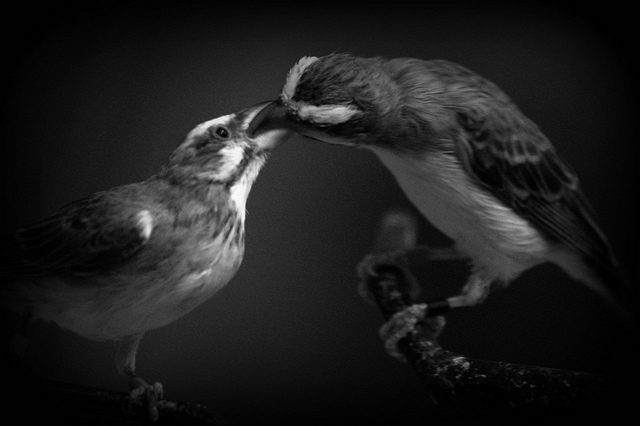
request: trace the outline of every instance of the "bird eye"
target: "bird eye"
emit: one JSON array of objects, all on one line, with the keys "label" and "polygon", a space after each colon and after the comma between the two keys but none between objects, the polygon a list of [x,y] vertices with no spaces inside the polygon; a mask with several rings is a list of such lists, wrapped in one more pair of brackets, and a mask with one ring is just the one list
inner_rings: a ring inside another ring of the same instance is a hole
[{"label": "bird eye", "polygon": [[230,137],[230,133],[228,129],[227,128],[223,126],[220,126],[215,129],[215,134],[219,137],[223,139],[227,139]]}]

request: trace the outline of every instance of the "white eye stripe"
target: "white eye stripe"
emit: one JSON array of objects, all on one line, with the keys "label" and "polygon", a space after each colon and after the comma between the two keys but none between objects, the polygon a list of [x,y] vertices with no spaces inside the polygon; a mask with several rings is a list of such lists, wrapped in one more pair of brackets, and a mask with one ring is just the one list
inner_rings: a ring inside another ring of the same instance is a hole
[{"label": "white eye stripe", "polygon": [[291,110],[295,112],[298,117],[303,120],[318,124],[340,124],[348,121],[361,112],[358,108],[352,105],[348,105],[340,104],[315,106],[302,101],[292,101],[301,77],[309,66],[320,59],[317,57],[305,56],[300,59],[288,72],[286,81],[281,94],[281,99],[286,106]]},{"label": "white eye stripe", "polygon": [[291,102],[287,104],[292,110],[296,111],[299,118],[303,120],[319,124],[340,124],[348,121],[361,112],[358,108],[352,105],[327,105],[317,106],[305,103],[306,102]]},{"label": "white eye stripe", "polygon": [[288,72],[285,84],[282,90],[282,100],[286,102],[290,101],[293,97],[300,79],[303,74],[308,67],[319,59],[318,57],[306,56],[300,59]]}]

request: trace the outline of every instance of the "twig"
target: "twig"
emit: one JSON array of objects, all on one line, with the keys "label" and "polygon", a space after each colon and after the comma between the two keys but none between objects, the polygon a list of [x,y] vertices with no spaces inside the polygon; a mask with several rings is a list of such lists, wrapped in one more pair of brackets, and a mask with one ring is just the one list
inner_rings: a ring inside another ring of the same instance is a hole
[{"label": "twig", "polygon": [[148,424],[199,425],[218,425],[226,423],[213,414],[202,404],[164,400],[158,401],[159,419],[154,423],[150,423],[148,409],[142,402],[133,401],[127,393],[24,376],[20,381],[17,377],[12,381],[6,381],[4,385],[10,387],[10,395],[2,399],[6,406],[2,408],[5,415],[23,422],[38,422],[70,424],[98,424],[121,425]]},{"label": "twig", "polygon": [[[439,414],[448,413],[455,417],[504,414],[543,414],[574,413],[578,410],[583,414],[599,411],[610,401],[611,384],[609,378],[587,373],[541,367],[473,359],[442,348],[436,339],[444,329],[444,320],[440,321],[419,322],[415,330],[399,341],[399,349],[414,369],[439,409]],[[412,304],[407,292],[411,287],[410,278],[397,266],[384,264],[377,267],[377,276],[369,277],[367,284],[386,321]],[[391,212],[383,218],[376,235],[375,252],[408,250],[414,246],[416,238],[416,223],[413,217],[401,212]]]}]

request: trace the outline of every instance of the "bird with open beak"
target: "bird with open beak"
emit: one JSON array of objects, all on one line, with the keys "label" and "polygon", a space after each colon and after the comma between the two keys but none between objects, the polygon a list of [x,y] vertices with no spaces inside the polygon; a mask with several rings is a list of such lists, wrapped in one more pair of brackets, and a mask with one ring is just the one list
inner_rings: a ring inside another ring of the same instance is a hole
[{"label": "bird with open beak", "polygon": [[51,321],[88,339],[120,341],[116,357],[117,369],[128,378],[133,396],[148,398],[151,416],[158,417],[154,405],[162,395],[161,385],[150,385],[136,375],[136,351],[145,332],[171,323],[207,300],[230,281],[240,266],[243,257],[245,240],[245,207],[251,187],[272,150],[290,135],[287,130],[261,128],[262,121],[274,104],[269,102],[204,122],[193,129],[158,173],[143,181],[99,192],[69,204],[50,217],[14,233],[6,245],[0,265],[3,304],[29,321],[35,319]]},{"label": "bird with open beak", "polygon": [[623,301],[629,290],[607,240],[594,219],[593,210],[580,189],[577,176],[561,158],[537,125],[524,115],[505,93],[490,81],[459,65],[443,60],[365,58],[344,54],[332,54],[322,57],[303,57],[289,71],[279,99],[280,106],[270,112],[283,128],[290,128],[309,138],[328,143],[368,149],[389,169],[409,199],[430,222],[454,241],[456,252],[472,261],[472,274],[459,294],[423,307],[427,315],[437,315],[450,308],[474,305],[483,301],[493,288],[507,285],[527,269],[544,262],[555,262],[570,275],[616,305]]}]

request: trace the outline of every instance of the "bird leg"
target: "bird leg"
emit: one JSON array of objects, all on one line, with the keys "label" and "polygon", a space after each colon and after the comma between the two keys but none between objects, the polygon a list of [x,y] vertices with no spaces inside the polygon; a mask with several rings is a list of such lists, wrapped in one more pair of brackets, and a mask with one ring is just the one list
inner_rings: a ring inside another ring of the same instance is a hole
[{"label": "bird leg", "polygon": [[451,308],[466,307],[473,306],[482,303],[488,296],[491,290],[491,281],[484,278],[477,274],[473,274],[462,290],[459,295],[447,298],[446,301]]},{"label": "bird leg", "polygon": [[164,399],[163,392],[163,386],[157,382],[151,385],[135,373],[136,364],[136,354],[141,339],[144,333],[140,333],[135,335],[125,337],[119,342],[119,346],[116,355],[116,366],[119,373],[127,377],[130,391],[130,399],[131,403],[142,403],[146,404],[150,421],[157,421],[159,416],[158,409],[158,401]]},{"label": "bird leg", "polygon": [[[398,359],[404,359],[397,346],[398,341],[416,329],[417,323],[435,330],[442,330],[444,325],[444,319],[443,315],[451,309],[479,304],[487,297],[491,289],[491,281],[487,280],[477,273],[473,273],[459,295],[413,305],[397,313],[380,328],[379,335],[385,343],[385,348],[390,355]],[[373,277],[378,277],[382,267],[394,267],[400,270],[408,287],[407,292],[412,300],[416,298],[420,290],[420,286],[410,270],[409,264],[421,264],[436,261],[454,261],[468,258],[452,247],[440,248],[432,248],[425,245],[411,248],[407,250],[398,250],[367,255],[357,266],[357,271],[359,278],[358,292],[367,301],[373,304],[374,300],[366,283]]]},{"label": "bird leg", "polygon": [[406,360],[398,349],[398,341],[410,333],[414,332],[418,324],[425,325],[434,330],[442,330],[444,325],[444,319],[442,315],[453,308],[477,305],[485,300],[491,289],[491,281],[485,279],[477,274],[473,274],[459,295],[426,303],[415,304],[393,315],[379,330],[379,335],[384,342],[387,353],[396,359]]}]

